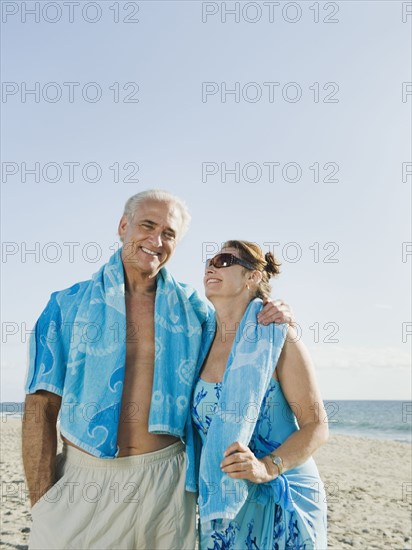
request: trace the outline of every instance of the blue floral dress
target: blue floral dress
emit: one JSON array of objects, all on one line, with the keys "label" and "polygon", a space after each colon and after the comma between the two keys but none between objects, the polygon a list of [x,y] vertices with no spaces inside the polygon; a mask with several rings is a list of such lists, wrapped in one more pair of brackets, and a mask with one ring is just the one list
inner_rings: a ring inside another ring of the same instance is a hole
[{"label": "blue floral dress", "polygon": [[[292,497],[293,507],[286,509],[272,499],[267,500],[259,498],[259,492],[263,485],[252,484],[246,501],[234,520],[224,524],[217,520],[200,525],[200,550],[308,550],[312,549],[327,550],[326,525],[326,499],[323,485],[314,460],[311,458],[303,464],[284,473]],[[279,446],[294,432],[299,429],[296,417],[292,411],[284,396],[279,383],[272,378],[264,398],[249,447],[258,458],[265,456]],[[205,442],[222,389],[222,383],[208,383],[199,378],[195,387],[191,410],[193,422],[202,442]]]}]

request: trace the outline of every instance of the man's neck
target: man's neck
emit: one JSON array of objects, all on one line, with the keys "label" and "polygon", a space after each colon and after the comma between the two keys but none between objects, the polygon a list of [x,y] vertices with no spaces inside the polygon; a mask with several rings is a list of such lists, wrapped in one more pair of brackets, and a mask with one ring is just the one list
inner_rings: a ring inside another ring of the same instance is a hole
[{"label": "man's neck", "polygon": [[132,297],[137,296],[151,296],[155,295],[156,291],[157,282],[156,275],[152,276],[147,274],[139,273],[129,274],[125,268],[125,288],[126,296]]}]

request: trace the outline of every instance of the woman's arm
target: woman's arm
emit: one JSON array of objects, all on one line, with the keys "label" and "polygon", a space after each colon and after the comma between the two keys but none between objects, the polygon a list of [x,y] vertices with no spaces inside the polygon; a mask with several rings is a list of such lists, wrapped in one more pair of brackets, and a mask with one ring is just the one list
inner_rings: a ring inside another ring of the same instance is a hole
[{"label": "woman's arm", "polygon": [[[327,417],[316,379],[313,365],[307,350],[303,343],[297,340],[296,331],[290,326],[287,337],[274,375],[279,381],[286,399],[297,418],[300,430],[295,432],[280,445],[273,454],[282,458],[284,471],[291,469],[303,463],[323,444],[327,441],[328,435]],[[279,474],[278,468],[272,461],[270,455],[258,460],[249,449],[236,441],[227,448],[221,467],[230,477],[244,479],[257,483],[267,482],[276,478]]]},{"label": "woman's arm", "polygon": [[295,432],[276,450],[275,454],[283,459],[285,471],[304,463],[328,438],[328,429],[327,416],[317,382],[313,365],[306,346],[297,339],[296,331],[289,327],[286,341],[279,360],[275,374],[279,381],[285,397],[297,418],[300,430]]}]

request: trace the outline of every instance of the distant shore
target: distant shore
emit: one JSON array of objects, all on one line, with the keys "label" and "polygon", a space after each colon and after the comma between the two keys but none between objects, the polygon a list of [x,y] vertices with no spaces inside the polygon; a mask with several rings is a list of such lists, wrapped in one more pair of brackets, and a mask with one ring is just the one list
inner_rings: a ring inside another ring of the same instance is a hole
[{"label": "distant shore", "polygon": [[[324,401],[328,416],[329,427],[331,435],[339,435],[362,438],[376,439],[384,441],[391,441],[412,443],[412,401],[398,400],[325,400]],[[16,418],[21,420],[24,408],[24,402],[0,402],[1,420]]]},{"label": "distant shore", "polygon": [[[336,550],[352,548],[362,550],[389,548],[399,550],[409,550],[412,546],[411,510],[412,506],[412,465],[410,444],[404,443],[340,435],[331,435],[329,442],[314,455],[328,495],[328,514],[329,548]],[[26,550],[31,524],[30,505],[25,493],[25,482],[21,458],[21,419],[8,417],[1,422],[1,449],[2,499],[0,547]]]}]

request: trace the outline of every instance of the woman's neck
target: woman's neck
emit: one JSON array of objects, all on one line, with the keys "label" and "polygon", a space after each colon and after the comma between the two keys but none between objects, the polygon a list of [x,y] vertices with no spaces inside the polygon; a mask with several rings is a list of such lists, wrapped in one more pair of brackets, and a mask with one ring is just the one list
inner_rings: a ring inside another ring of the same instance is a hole
[{"label": "woman's neck", "polygon": [[237,300],[229,299],[216,300],[212,302],[214,306],[216,314],[216,321],[217,333],[221,334],[223,333],[227,334],[236,331],[243,316],[250,302],[246,300],[242,300],[238,298]]}]

